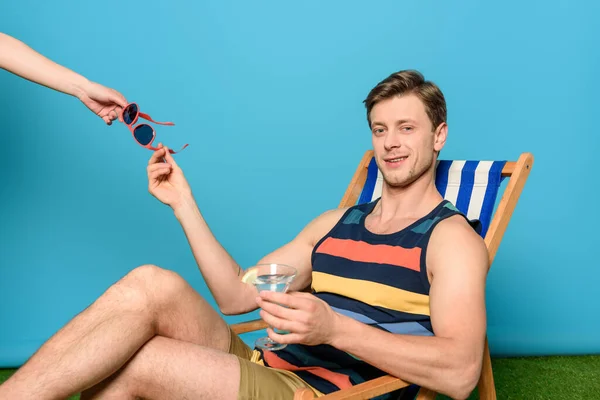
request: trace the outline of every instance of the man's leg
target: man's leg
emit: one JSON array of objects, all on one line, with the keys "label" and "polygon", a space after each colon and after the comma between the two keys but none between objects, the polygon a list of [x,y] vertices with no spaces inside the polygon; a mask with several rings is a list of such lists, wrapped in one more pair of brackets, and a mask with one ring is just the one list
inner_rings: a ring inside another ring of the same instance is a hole
[{"label": "man's leg", "polygon": [[156,336],[144,345],[120,371],[109,379],[81,394],[81,400],[133,400],[137,398],[148,400],[191,399],[237,400],[240,380],[240,368],[237,356],[221,351],[183,341]]},{"label": "man's leg", "polygon": [[[191,399],[240,400],[292,400],[297,389],[310,387],[306,382],[290,372],[269,368],[251,361],[252,351],[238,336],[234,335],[230,354],[221,351],[189,343],[157,336],[145,344],[128,363],[109,379],[81,393],[81,400],[126,400],[141,399],[148,400]],[[313,395],[321,394],[313,390]]]},{"label": "man's leg", "polygon": [[177,274],[154,266],[144,266],[135,269],[105,292],[101,297],[48,340],[7,382],[0,386],[0,399],[24,398],[47,399],[63,399],[74,393],[93,386],[109,377],[123,366],[144,344],[157,335],[209,347],[227,352],[230,338],[228,326],[215,310]]}]

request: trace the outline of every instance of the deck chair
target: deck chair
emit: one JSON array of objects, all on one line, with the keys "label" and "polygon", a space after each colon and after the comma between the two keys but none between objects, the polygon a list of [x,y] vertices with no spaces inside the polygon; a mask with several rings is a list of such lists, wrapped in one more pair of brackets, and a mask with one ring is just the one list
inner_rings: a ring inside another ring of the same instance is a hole
[{"label": "deck chair", "polygon": [[[497,161],[439,160],[436,169],[436,186],[442,195],[453,204],[470,219],[480,220],[480,232],[488,248],[490,265],[492,264],[502,238],[533,165],[533,154],[523,152],[516,161]],[[374,200],[381,196],[382,177],[373,157],[373,150],[368,150],[364,155],[338,207],[346,207]],[[386,375],[327,395],[320,398],[326,400],[357,399],[368,399],[415,385],[390,375]],[[485,400],[496,400],[496,395],[487,337],[486,336],[481,375],[478,384],[479,398]],[[267,328],[266,324],[260,319],[232,325],[233,331],[239,334]],[[418,389],[417,400],[434,400],[438,393],[422,387]],[[308,389],[300,389],[295,392],[294,400],[306,400],[313,399],[313,393]],[[496,207],[497,196],[502,182],[505,178],[509,178],[508,182],[500,201]]]}]

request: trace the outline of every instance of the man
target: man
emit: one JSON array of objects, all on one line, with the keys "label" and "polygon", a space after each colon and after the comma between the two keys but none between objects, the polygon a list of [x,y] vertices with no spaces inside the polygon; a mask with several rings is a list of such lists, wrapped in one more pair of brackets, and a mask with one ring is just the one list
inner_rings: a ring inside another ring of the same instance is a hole
[{"label": "man", "polygon": [[84,77],[50,60],[15,38],[0,32],[0,67],[18,76],[60,92],[76,97],[89,109],[95,114],[104,120],[107,125],[111,125],[114,120],[121,117],[121,111],[127,105],[127,101],[122,94],[112,89],[90,81]]},{"label": "man", "polygon": [[82,399],[142,398],[147,399],[291,399],[296,388],[309,387],[317,396],[388,373],[459,399],[468,397],[478,380],[485,336],[484,286],[488,268],[487,250],[481,238],[462,215],[437,192],[434,183],[435,161],[447,138],[445,99],[438,88],[415,71],[402,71],[392,75],[372,89],[365,101],[375,157],[385,179],[381,198],[369,204],[328,211],[313,220],[289,243],[265,256],[259,263],[280,263],[294,266],[299,272],[288,293],[258,292],[253,286],[242,282],[243,271],[214,237],[203,218],[181,169],[164,147],[154,153],[148,164],[149,191],[160,201],[170,206],[183,228],[204,279],[224,314],[239,314],[262,308],[260,316],[272,327],[289,331],[285,336],[268,329],[270,338],[289,345],[283,350],[259,352],[246,346],[229,328],[222,318],[177,274],[155,266],[143,266],[133,270],[51,338],[13,377],[0,387],[0,399],[58,399],[83,390]]}]

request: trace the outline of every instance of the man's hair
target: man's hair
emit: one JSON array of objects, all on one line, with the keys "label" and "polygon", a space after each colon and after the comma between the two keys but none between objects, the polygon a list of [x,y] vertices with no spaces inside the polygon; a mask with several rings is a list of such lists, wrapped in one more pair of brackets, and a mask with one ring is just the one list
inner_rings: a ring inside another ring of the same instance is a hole
[{"label": "man's hair", "polygon": [[382,81],[377,84],[369,93],[367,97],[364,101],[366,107],[369,126],[371,125],[370,113],[375,104],[383,100],[389,99],[398,96],[402,96],[412,94],[416,95],[424,104],[426,112],[432,124],[432,128],[436,129],[441,123],[446,122],[447,114],[445,98],[439,87],[430,81],[426,81],[421,73],[415,70],[402,70],[392,74]]}]

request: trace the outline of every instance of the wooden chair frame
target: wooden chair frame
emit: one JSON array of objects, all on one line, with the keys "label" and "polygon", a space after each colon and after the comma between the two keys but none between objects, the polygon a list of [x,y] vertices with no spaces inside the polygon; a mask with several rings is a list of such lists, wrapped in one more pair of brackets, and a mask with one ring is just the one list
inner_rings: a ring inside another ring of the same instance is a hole
[{"label": "wooden chair frame", "polygon": [[[533,165],[534,156],[530,153],[522,153],[516,161],[508,161],[502,171],[502,176],[509,178],[507,186],[502,196],[485,237],[485,242],[488,249],[490,267],[494,259],[509,222]],[[320,398],[326,400],[333,400],[350,399],[355,400],[371,398],[409,386],[411,384],[391,375],[387,375],[327,395]],[[367,150],[364,155],[338,207],[347,207],[355,205],[366,181],[369,164],[373,156],[373,150]],[[479,397],[483,400],[496,400],[496,395],[488,342],[486,337],[481,375],[478,384]],[[261,319],[231,325],[233,330],[237,334],[249,332],[266,328],[267,326]],[[437,392],[421,387],[416,400],[433,400],[437,396]],[[293,400],[305,400],[314,399],[314,395],[310,389],[297,389]]]}]

